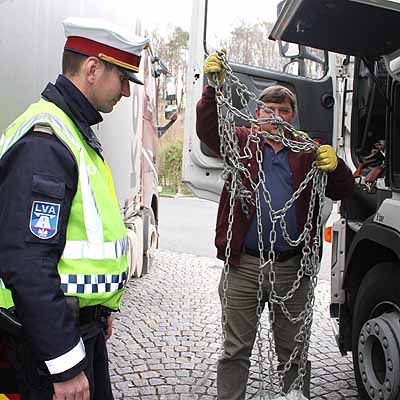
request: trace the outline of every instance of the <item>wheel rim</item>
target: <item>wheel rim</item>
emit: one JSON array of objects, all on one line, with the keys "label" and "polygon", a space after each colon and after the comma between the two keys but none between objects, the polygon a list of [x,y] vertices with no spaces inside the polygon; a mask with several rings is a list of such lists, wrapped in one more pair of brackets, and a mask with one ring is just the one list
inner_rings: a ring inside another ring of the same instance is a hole
[{"label": "wheel rim", "polygon": [[396,400],[399,394],[400,374],[400,313],[395,310],[368,320],[363,326],[360,332],[358,343],[358,360],[360,375],[366,391],[371,399],[386,400]]}]

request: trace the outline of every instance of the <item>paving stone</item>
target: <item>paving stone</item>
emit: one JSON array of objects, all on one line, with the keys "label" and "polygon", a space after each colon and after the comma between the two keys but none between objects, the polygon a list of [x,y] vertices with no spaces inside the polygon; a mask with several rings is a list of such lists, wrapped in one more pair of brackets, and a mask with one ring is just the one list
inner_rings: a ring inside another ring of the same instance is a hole
[{"label": "paving stone", "polygon": [[139,396],[139,390],[136,388],[129,388],[124,391],[124,398],[130,397],[134,397],[138,398]]},{"label": "paving stone", "polygon": [[148,386],[142,387],[139,388],[139,392],[140,394],[145,396],[146,395],[154,395],[156,392],[156,388],[149,385]]},{"label": "paving stone", "polygon": [[140,373],[140,375],[143,379],[156,378],[160,376],[160,373],[157,371],[145,371],[147,372]]},{"label": "paving stone", "polygon": [[166,383],[169,383],[167,384],[175,386],[179,383],[179,379],[175,377],[173,378],[166,378]]},{"label": "paving stone", "polygon": [[[115,315],[113,335],[109,342],[110,371],[115,400],[125,399],[146,400],[216,400],[216,364],[221,352],[221,332],[218,287],[222,263],[213,259],[159,250],[155,254],[155,263],[150,273],[142,278],[131,280],[124,298],[121,312]],[[330,287],[328,282],[320,281],[317,286],[313,326],[309,358],[312,363],[311,398],[320,400],[357,400],[357,391],[353,374],[351,355],[342,358],[337,348],[331,329],[329,318]],[[255,346],[247,390],[247,400],[254,398],[259,388],[259,379],[257,350]],[[265,314],[262,321],[265,327],[267,323]]]},{"label": "paving stone", "polygon": [[149,384],[152,386],[156,386],[163,385],[165,384],[165,380],[157,378],[151,378],[153,379],[149,379]]},{"label": "paving stone", "polygon": [[173,386],[167,385],[161,385],[156,388],[157,390],[158,395],[172,394],[174,391],[174,390]]}]

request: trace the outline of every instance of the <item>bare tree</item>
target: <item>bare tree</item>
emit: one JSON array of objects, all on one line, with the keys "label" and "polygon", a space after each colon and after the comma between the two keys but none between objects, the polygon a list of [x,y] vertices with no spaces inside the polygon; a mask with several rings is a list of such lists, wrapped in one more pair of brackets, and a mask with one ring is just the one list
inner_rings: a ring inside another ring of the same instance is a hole
[{"label": "bare tree", "polygon": [[252,24],[242,20],[239,25],[233,29],[228,37],[220,41],[219,47],[227,48],[229,59],[233,62],[245,64],[276,70],[282,70],[284,60],[279,56],[279,52],[276,43],[268,39],[269,34],[272,28],[273,24],[269,22],[264,21]]},{"label": "bare tree", "polygon": [[[168,68],[170,75],[176,78],[177,86],[177,90],[181,90],[178,94],[178,105],[179,111],[182,111],[184,95],[183,90],[185,86],[186,71],[187,65],[186,61],[188,48],[189,33],[181,28],[176,26],[171,28],[171,31],[166,38],[162,37],[156,30],[151,33],[150,34],[156,54],[164,61]],[[161,88],[164,83],[164,79],[160,80]]]}]

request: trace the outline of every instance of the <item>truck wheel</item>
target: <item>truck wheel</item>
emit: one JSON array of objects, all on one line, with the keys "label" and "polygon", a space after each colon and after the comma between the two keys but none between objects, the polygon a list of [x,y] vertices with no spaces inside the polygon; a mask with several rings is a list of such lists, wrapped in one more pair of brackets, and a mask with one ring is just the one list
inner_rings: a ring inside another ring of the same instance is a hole
[{"label": "truck wheel", "polygon": [[137,237],[137,247],[136,249],[137,253],[136,262],[135,275],[133,275],[137,278],[140,278],[142,276],[143,272],[143,256],[142,258],[143,252],[143,231],[144,227],[143,224],[143,220],[141,216],[137,216],[134,220],[134,224],[135,230]]},{"label": "truck wheel", "polygon": [[127,230],[128,244],[128,251],[127,255],[128,263],[128,276],[127,281],[129,282],[134,275],[136,274],[137,254],[137,236],[135,230],[129,227]]},{"label": "truck wheel", "polygon": [[142,276],[143,257],[143,221],[141,216],[135,216],[132,221],[126,224],[127,229],[128,243],[128,282],[133,276],[138,278]]},{"label": "truck wheel", "polygon": [[366,400],[372,399],[383,400],[396,400],[400,398],[400,294],[399,286],[400,278],[400,265],[385,262],[377,265],[370,270],[363,279],[356,298],[353,316],[352,347],[354,370],[359,393],[359,399]]},{"label": "truck wheel", "polygon": [[144,220],[143,243],[143,274],[148,274],[152,267],[154,252],[158,246],[158,231],[154,214],[152,208],[143,210]]}]

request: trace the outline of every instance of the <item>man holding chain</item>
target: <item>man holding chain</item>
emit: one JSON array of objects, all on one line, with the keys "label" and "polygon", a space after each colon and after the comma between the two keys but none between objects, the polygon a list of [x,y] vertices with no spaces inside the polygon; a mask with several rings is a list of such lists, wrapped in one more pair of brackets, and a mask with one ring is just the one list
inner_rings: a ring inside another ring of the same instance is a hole
[{"label": "man holding chain", "polygon": [[[257,149],[262,152],[262,168],[265,178],[265,187],[271,197],[270,206],[266,201],[265,193],[260,198],[264,260],[269,259],[271,229],[276,229],[276,239],[274,245],[275,261],[274,265],[275,281],[274,289],[278,296],[285,296],[296,280],[302,255],[302,250],[287,243],[278,224],[272,224],[269,206],[274,210],[282,209],[305,178],[315,160],[318,168],[328,174],[326,196],[334,200],[340,200],[350,195],[354,185],[354,179],[349,169],[329,145],[319,146],[316,152],[295,152],[278,141],[263,137],[261,131],[278,134],[278,126],[261,121],[255,128],[237,127],[235,133],[241,157],[246,155],[245,149],[250,148],[251,154],[245,161],[252,181],[256,182],[259,175],[259,162],[256,157]],[[259,285],[260,253],[258,243],[258,226],[254,194],[249,177],[242,176],[243,185],[253,194],[247,210],[236,200],[233,211],[232,235],[230,243],[229,274],[222,273],[219,289],[224,318],[224,351],[218,362],[217,377],[218,400],[239,400],[245,398],[252,349],[256,338],[258,318],[257,309],[259,302],[257,295]],[[211,53],[205,61],[204,71],[209,81],[197,106],[197,121],[196,126],[198,137],[220,157],[221,153],[215,86],[215,75],[222,84],[225,74],[223,63],[217,53]],[[287,393],[298,374],[301,352],[305,342],[295,345],[302,321],[294,323],[289,320],[280,307],[275,307],[275,317],[272,325],[279,370],[283,371],[283,392]],[[258,120],[277,116],[289,124],[293,122],[296,111],[296,97],[287,87],[273,85],[263,90],[258,99],[268,108],[258,107],[255,113]],[[298,238],[304,227],[311,198],[311,185],[308,185],[285,215],[285,221],[290,238]],[[229,226],[230,194],[225,185],[221,195],[217,219],[215,244],[217,248],[217,257],[224,260],[228,243],[227,235]],[[297,316],[304,310],[310,286],[310,277],[305,275],[301,280],[299,287],[285,304],[291,315]],[[268,262],[264,268],[261,305],[263,309],[270,298],[271,283],[268,279],[271,266]],[[310,365],[308,361],[304,379],[303,394],[309,399]],[[247,141],[249,135],[258,133],[261,139],[258,145],[253,141]],[[289,370],[284,370],[284,365],[293,357]],[[291,133],[285,131],[285,137],[291,137]],[[294,353],[296,345],[300,351]]]}]

